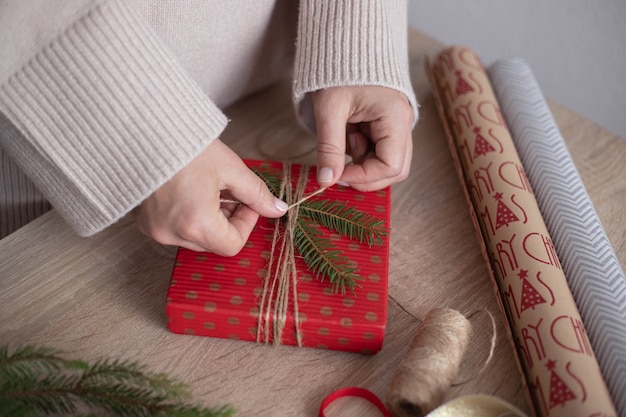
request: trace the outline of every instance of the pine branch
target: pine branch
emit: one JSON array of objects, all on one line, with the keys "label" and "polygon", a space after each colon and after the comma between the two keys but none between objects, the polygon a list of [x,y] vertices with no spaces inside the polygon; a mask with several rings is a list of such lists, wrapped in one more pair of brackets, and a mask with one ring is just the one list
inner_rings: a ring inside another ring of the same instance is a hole
[{"label": "pine branch", "polygon": [[363,279],[355,273],[356,269],[350,265],[350,259],[342,255],[343,251],[336,249],[328,239],[322,237],[321,232],[311,225],[303,218],[299,218],[296,223],[294,239],[294,243],[308,267],[315,273],[317,278],[322,280],[327,277],[332,286],[332,291],[336,292],[340,290],[342,294],[346,294],[346,286],[352,293],[357,285],[357,280]]},{"label": "pine branch", "polygon": [[168,379],[164,374],[150,374],[146,373],[146,367],[135,362],[129,362],[117,360],[103,360],[96,363],[85,371],[81,384],[82,388],[109,382],[123,382],[131,384],[145,385],[148,388],[156,392],[173,393],[177,395],[182,395],[186,392],[184,383]]},{"label": "pine branch", "polygon": [[29,373],[32,369],[36,369],[42,372],[51,372],[63,367],[72,368],[84,368],[88,365],[81,361],[68,361],[60,357],[58,351],[45,347],[27,345],[15,350],[10,356],[8,352],[8,346],[4,346],[0,347],[0,382],[6,379],[23,376]]},{"label": "pine branch", "polygon": [[0,347],[0,415],[23,416],[34,416],[54,414],[71,415],[78,415],[78,410],[88,409],[99,415],[130,416],[159,416],[224,417],[233,415],[233,410],[229,407],[211,408],[185,404],[182,399],[188,397],[187,386],[162,374],[149,373],[145,367],[135,362],[116,360],[102,360],[90,365],[83,361],[69,361],[58,356],[58,352],[47,348],[28,346],[18,349],[11,355],[8,351],[8,346]]},{"label": "pine branch", "polygon": [[253,166],[252,171],[264,181],[270,191],[275,197],[279,197],[282,180],[282,172],[278,170],[274,169],[262,169],[254,167]]},{"label": "pine branch", "polygon": [[[377,218],[354,207],[348,206],[347,202],[311,199],[300,204],[299,212],[295,236],[294,245],[308,267],[316,274],[316,278],[323,280],[326,276],[332,284],[332,291],[346,293],[346,286],[352,293],[357,286],[357,281],[362,279],[356,272],[356,268],[349,266],[349,258],[342,255],[343,251],[337,249],[330,240],[322,236],[316,225],[320,225],[345,237],[367,243],[370,247],[374,245],[381,245],[388,233],[388,229],[384,227],[384,220]],[[265,183],[275,196],[279,198],[282,181],[282,172],[274,169],[251,168]]]},{"label": "pine branch", "polygon": [[351,239],[356,239],[361,243],[366,242],[370,247],[374,245],[382,245],[384,236],[387,236],[387,230],[384,226],[384,220],[377,218],[354,207],[350,207],[346,202],[338,201],[318,200],[308,201],[302,204],[300,208],[302,215],[311,219],[327,228]]}]

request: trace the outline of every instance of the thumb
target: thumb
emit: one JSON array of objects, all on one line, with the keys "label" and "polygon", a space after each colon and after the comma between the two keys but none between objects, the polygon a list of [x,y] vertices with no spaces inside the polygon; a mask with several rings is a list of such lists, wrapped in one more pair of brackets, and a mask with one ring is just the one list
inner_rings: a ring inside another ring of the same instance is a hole
[{"label": "thumb", "polygon": [[284,215],[288,207],[287,203],[275,197],[269,190],[266,184],[253,172],[249,169],[241,162],[242,167],[237,173],[235,180],[228,184],[228,188],[231,194],[239,201],[260,215],[265,217],[274,218],[280,217]]},{"label": "thumb", "polygon": [[214,164],[217,168],[217,174],[225,189],[228,190],[233,197],[261,216],[275,218],[283,216],[287,210],[288,206],[285,202],[275,197],[270,191],[264,181],[255,174],[252,170],[247,167],[243,161],[220,140],[215,140],[211,145],[213,152],[208,155],[215,161]]},{"label": "thumb", "polygon": [[328,187],[334,184],[342,175],[345,164],[346,138],[346,128],[347,118],[345,110],[342,106],[333,103],[338,101],[326,99],[326,91],[321,90],[314,100],[314,110],[316,123],[317,139],[317,180],[320,186]]}]

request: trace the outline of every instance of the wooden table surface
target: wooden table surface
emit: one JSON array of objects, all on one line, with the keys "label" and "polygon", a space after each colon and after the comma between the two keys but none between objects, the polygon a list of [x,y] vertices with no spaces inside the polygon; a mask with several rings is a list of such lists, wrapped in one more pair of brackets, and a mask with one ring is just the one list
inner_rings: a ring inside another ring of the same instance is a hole
[{"label": "wooden table surface", "polygon": [[[475,331],[457,379],[469,381],[449,389],[447,400],[473,392],[494,395],[528,411],[517,368],[481,254],[424,71],[424,60],[441,49],[441,44],[413,30],[409,34],[412,78],[421,106],[421,118],[414,132],[415,147],[411,175],[405,182],[393,186],[389,289],[389,317],[383,350],[373,356],[286,346],[276,347],[246,342],[171,334],[166,328],[165,299],[176,248],[161,246],[138,233],[130,217],[95,236],[85,239],[74,234],[54,210],[0,241],[0,342],[14,347],[28,343],[47,345],[64,351],[68,357],[89,360],[112,357],[141,361],[154,371],[166,373],[189,384],[195,401],[208,405],[233,404],[241,416],[316,416],[322,399],[336,389],[354,385],[365,387],[383,398],[422,318],[434,307],[447,306],[466,314],[485,308],[496,317],[498,335],[495,356],[483,373],[477,376],[490,348],[491,323],[486,315],[477,315],[472,321]],[[622,265],[626,265],[626,141],[561,106],[550,102],[551,108],[593,202]],[[222,139],[243,157],[314,164],[314,140],[295,123],[290,98],[290,84],[287,80],[226,110],[232,121]],[[342,400],[329,410],[328,416],[379,416],[357,400]]]}]

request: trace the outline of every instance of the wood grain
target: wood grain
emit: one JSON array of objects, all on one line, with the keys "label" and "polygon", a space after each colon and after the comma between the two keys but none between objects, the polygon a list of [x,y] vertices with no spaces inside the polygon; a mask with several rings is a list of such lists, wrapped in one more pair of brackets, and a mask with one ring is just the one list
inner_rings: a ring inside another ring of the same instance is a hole
[{"label": "wood grain", "polygon": [[[194,400],[209,405],[231,403],[237,408],[239,416],[316,416],[322,399],[333,390],[352,385],[368,388],[383,398],[396,369],[425,314],[435,306],[449,306],[467,314],[485,308],[496,317],[498,337],[495,357],[482,375],[476,375],[487,355],[492,324],[484,313],[472,319],[475,332],[458,379],[468,381],[450,389],[447,399],[474,392],[495,395],[528,411],[519,376],[487,271],[482,259],[467,208],[423,70],[425,59],[440,50],[442,45],[424,35],[410,31],[410,51],[412,78],[421,105],[420,120],[414,132],[415,151],[410,179],[393,187],[388,329],[383,350],[372,356],[286,346],[276,347],[245,342],[172,334],[166,329],[165,298],[176,248],[160,246],[140,234],[129,217],[92,238],[80,238],[72,232],[54,210],[0,241],[0,342],[15,347],[25,343],[44,344],[67,352],[67,356],[92,360],[107,357],[129,358],[147,364],[151,370],[168,373],[190,384]],[[551,101],[553,113],[622,265],[626,263],[626,163],[626,141]],[[222,139],[243,157],[315,163],[314,139],[300,128],[293,117],[288,80],[230,107],[225,113],[233,120]],[[355,400],[344,400],[331,407],[328,416],[377,416],[376,412]]]}]

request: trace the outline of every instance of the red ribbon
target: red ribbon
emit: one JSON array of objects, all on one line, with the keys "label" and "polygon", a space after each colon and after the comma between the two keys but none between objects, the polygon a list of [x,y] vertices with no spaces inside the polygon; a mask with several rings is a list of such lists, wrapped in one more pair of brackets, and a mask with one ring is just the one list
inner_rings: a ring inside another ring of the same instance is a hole
[{"label": "red ribbon", "polygon": [[360,387],[347,387],[335,391],[328,395],[322,402],[320,408],[319,417],[325,417],[325,409],[334,401],[340,398],[347,397],[359,397],[369,402],[378,408],[385,417],[393,417],[389,410],[385,406],[383,403],[375,394],[368,390]]}]

